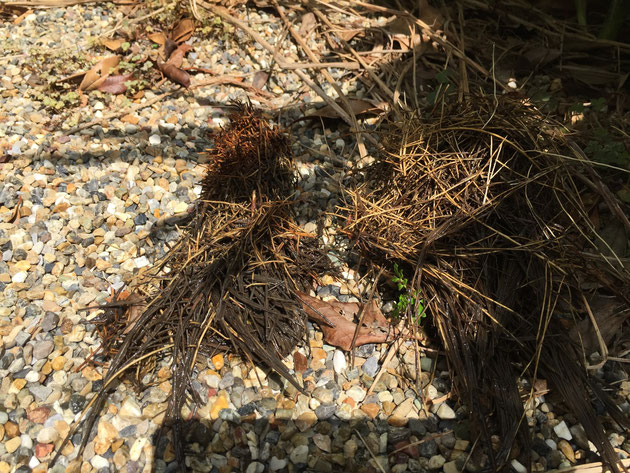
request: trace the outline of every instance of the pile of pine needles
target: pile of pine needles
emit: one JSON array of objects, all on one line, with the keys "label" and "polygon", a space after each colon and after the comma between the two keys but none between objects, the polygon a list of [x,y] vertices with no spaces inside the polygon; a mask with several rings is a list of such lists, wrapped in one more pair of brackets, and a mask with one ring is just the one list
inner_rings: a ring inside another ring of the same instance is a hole
[{"label": "pile of pine needles", "polygon": [[[88,406],[85,428],[90,433],[108,396],[122,379],[131,379],[140,390],[153,379],[162,361],[170,367],[172,390],[161,431],[172,429],[177,462],[181,470],[185,470],[182,408],[202,402],[192,385],[197,372],[207,366],[206,360],[217,353],[235,353],[251,363],[273,369],[302,390],[281,360],[306,336],[306,318],[296,293],[312,288],[312,277],[324,268],[327,258],[293,222],[292,197],[295,181],[289,142],[283,132],[275,128],[249,107],[245,107],[230,116],[231,123],[216,135],[201,195],[189,224],[184,228],[182,237],[158,264],[140,278],[131,290],[132,296],[122,300],[119,296],[102,308],[104,313],[94,320],[103,343],[99,354],[109,362],[103,388]],[[80,452],[85,446],[90,435],[84,435]]]},{"label": "pile of pine needles", "polygon": [[[531,436],[523,398],[534,397],[535,379],[544,378],[561,394],[606,463],[619,472],[619,461],[589,399],[598,398],[618,424],[628,425],[619,408],[605,395],[586,369],[586,357],[579,343],[567,337],[567,328],[590,314],[589,300],[596,294],[610,294],[629,307],[630,273],[614,255],[601,253],[602,241],[588,214],[592,207],[607,208],[610,218],[628,220],[565,130],[516,95],[468,97],[462,103],[446,101],[431,110],[411,114],[382,128],[384,154],[365,172],[365,181],[346,194],[346,231],[370,261],[390,273],[395,260],[414,276],[410,289],[416,307],[407,307],[410,321],[422,303],[445,349],[462,402],[470,409],[489,458],[486,466],[497,472],[517,456],[523,465],[530,466]],[[496,451],[489,447],[491,434],[499,433],[500,445]],[[529,378],[531,389],[524,390],[518,381],[524,376]]]}]

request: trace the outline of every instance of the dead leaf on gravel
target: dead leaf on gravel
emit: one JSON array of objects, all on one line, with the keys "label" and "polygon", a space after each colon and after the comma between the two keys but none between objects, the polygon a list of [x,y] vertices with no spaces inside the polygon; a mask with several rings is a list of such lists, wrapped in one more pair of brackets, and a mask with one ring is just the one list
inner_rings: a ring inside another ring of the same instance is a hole
[{"label": "dead leaf on gravel", "polygon": [[162,32],[155,32],[157,33],[152,33],[147,36],[149,40],[161,46],[164,46],[167,40],[166,35]]},{"label": "dead leaf on gravel", "polygon": [[359,35],[365,34],[365,28],[355,28],[353,29],[334,30],[334,33],[336,36],[346,41],[346,42],[350,42],[354,38]]},{"label": "dead leaf on gravel", "polygon": [[102,60],[93,67],[93,68],[86,72],[79,86],[79,91],[87,91],[97,89],[115,69],[118,65],[121,59],[120,56],[111,56]]},{"label": "dead leaf on gravel", "polygon": [[125,83],[132,79],[132,73],[121,75],[109,76],[99,85],[98,90],[104,92],[116,95],[117,94],[122,94],[127,91],[127,87]]},{"label": "dead leaf on gravel", "polygon": [[302,16],[302,20],[298,33],[303,39],[308,39],[308,35],[312,32],[317,24],[316,18],[313,12],[308,12]]},{"label": "dead leaf on gravel", "polygon": [[409,17],[397,17],[385,27],[390,36],[391,40],[397,42],[402,52],[409,51],[415,47],[421,47],[422,43],[422,37],[419,30],[416,28],[414,20]]},{"label": "dead leaf on gravel", "polygon": [[186,44],[182,44],[175,50],[171,53],[169,57],[167,62],[172,65],[179,68],[181,67],[185,54],[191,50],[190,46]]},{"label": "dead leaf on gravel", "polygon": [[20,218],[20,211],[22,207],[23,203],[22,196],[19,196],[18,201],[13,211],[11,216],[7,222],[8,223],[13,223],[17,222]]},{"label": "dead leaf on gravel", "polygon": [[194,32],[195,28],[195,24],[193,20],[189,18],[181,19],[173,29],[171,33],[171,39],[177,43],[182,43],[186,41],[191,38]]},{"label": "dead leaf on gravel", "polygon": [[[360,311],[360,303],[344,303],[336,301],[325,302],[319,299],[300,292],[298,295],[308,316],[319,325],[323,333],[325,343],[338,347],[346,351],[350,350],[357,324],[354,320]],[[355,347],[370,343],[384,343],[396,339],[396,333],[378,307],[377,302],[373,299],[364,309],[363,324],[360,328],[355,343]],[[334,327],[330,327],[329,323],[333,323]]]},{"label": "dead leaf on gravel", "polygon": [[181,85],[187,88],[189,87],[191,82],[190,75],[181,69],[168,62],[164,63],[158,61],[158,66],[161,72],[168,78],[172,81]]},{"label": "dead leaf on gravel", "polygon": [[[367,114],[379,115],[387,111],[388,107],[385,102],[373,102],[361,99],[347,99],[353,112],[356,116]],[[339,114],[329,104],[321,108],[313,109],[307,111],[306,116],[313,117],[311,116],[325,118],[336,119],[340,118]],[[340,100],[336,101],[342,109],[346,110],[344,102]]]},{"label": "dead leaf on gravel", "polygon": [[101,42],[104,46],[112,51],[116,51],[121,48],[121,47],[125,41],[126,40],[119,38],[115,38],[117,39],[106,39]]},{"label": "dead leaf on gravel", "polygon": [[169,60],[173,52],[178,49],[178,45],[172,39],[168,38],[167,38],[164,45],[162,49],[162,56],[166,59],[164,60]]},{"label": "dead leaf on gravel", "polygon": [[262,89],[265,85],[266,84],[269,77],[268,73],[264,71],[257,71],[254,76],[253,80],[252,81],[252,86],[256,89],[262,90]]}]

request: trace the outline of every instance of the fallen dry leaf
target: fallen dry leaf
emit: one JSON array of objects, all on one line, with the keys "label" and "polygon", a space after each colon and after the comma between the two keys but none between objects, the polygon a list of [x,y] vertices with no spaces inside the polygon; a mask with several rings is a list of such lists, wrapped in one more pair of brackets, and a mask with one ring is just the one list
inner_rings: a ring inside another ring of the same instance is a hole
[{"label": "fallen dry leaf", "polygon": [[19,195],[18,201],[13,211],[11,216],[7,222],[8,223],[13,223],[17,222],[20,218],[20,211],[22,207],[23,203],[22,197],[20,196]]},{"label": "fallen dry leaf", "polygon": [[354,28],[356,29],[351,29],[335,30],[334,32],[336,36],[346,41],[346,42],[350,42],[354,38],[359,35],[365,34],[365,28]]},{"label": "fallen dry leaf", "polygon": [[152,33],[148,35],[148,39],[155,43],[160,45],[161,47],[165,44],[167,39],[165,34],[162,32],[155,32],[157,33]]},{"label": "fallen dry leaf", "polygon": [[168,78],[172,81],[181,85],[187,88],[189,87],[191,82],[190,75],[181,69],[168,62],[164,63],[158,61],[158,66],[161,72]]},{"label": "fallen dry leaf", "polygon": [[162,49],[162,55],[165,59],[166,60],[170,59],[170,57],[174,51],[178,49],[178,44],[173,41],[169,38],[167,38],[165,43]]},{"label": "fallen dry leaf", "polygon": [[125,83],[132,78],[132,73],[121,75],[109,76],[99,85],[98,89],[99,91],[114,94],[122,94],[127,91],[127,87]]},{"label": "fallen dry leaf", "polygon": [[157,62],[158,67],[163,74],[170,80],[187,88],[189,87],[191,82],[190,75],[185,71],[180,68],[183,62],[184,55],[192,48],[188,45],[184,44],[177,46],[175,42],[169,39],[167,39],[164,47],[168,60],[164,63],[160,61]]},{"label": "fallen dry leaf", "polygon": [[254,76],[254,77],[252,81],[252,86],[257,89],[262,89],[265,85],[269,77],[268,73],[264,71],[257,71]]},{"label": "fallen dry leaf", "polygon": [[308,12],[302,16],[302,19],[300,27],[298,31],[298,34],[305,39],[308,39],[308,35],[312,32],[317,24],[316,18],[314,13]]},{"label": "fallen dry leaf", "polygon": [[114,70],[118,65],[121,59],[120,56],[111,56],[102,60],[93,67],[93,68],[86,72],[79,86],[79,91],[87,91],[97,89]]},{"label": "fallen dry leaf", "polygon": [[[357,324],[354,320],[360,310],[360,303],[344,303],[336,301],[325,302],[319,299],[300,292],[298,295],[309,318],[318,323],[323,333],[324,340],[327,344],[338,347],[346,351],[350,349]],[[370,343],[382,343],[394,340],[397,334],[379,309],[376,301],[372,300],[364,309],[363,324],[360,328],[355,343],[355,347]],[[334,327],[330,327],[329,323],[333,323]]]},{"label": "fallen dry leaf", "polygon": [[190,46],[186,44],[182,44],[170,54],[167,62],[175,67],[180,68],[183,62],[185,54],[191,50]]},{"label": "fallen dry leaf", "polygon": [[120,38],[115,38],[117,39],[106,39],[102,41],[102,44],[107,48],[113,51],[120,49],[125,40]]},{"label": "fallen dry leaf", "polygon": [[386,29],[390,36],[392,41],[397,42],[402,52],[409,51],[415,47],[420,47],[422,43],[422,37],[412,18],[408,17],[397,17],[387,25]]},{"label": "fallen dry leaf", "polygon": [[171,39],[177,43],[182,43],[188,40],[192,35],[195,29],[195,24],[193,20],[189,18],[181,19],[173,29],[171,33]]}]

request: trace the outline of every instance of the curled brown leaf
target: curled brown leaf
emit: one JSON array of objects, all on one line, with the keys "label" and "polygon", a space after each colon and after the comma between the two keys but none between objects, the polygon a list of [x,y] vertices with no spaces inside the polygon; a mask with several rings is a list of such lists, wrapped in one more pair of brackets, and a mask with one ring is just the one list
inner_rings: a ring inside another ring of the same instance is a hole
[{"label": "curled brown leaf", "polygon": [[99,91],[114,94],[121,94],[127,92],[127,87],[125,83],[132,78],[132,73],[121,75],[109,76],[99,85],[98,89]]},{"label": "curled brown leaf", "polygon": [[158,62],[158,66],[161,72],[168,78],[172,81],[181,85],[187,88],[190,86],[191,80],[189,74],[179,68],[168,62],[164,63]]},{"label": "curled brown leaf", "polygon": [[188,40],[192,35],[195,29],[195,24],[193,20],[189,18],[181,19],[173,29],[171,33],[171,39],[177,43],[182,43]]},{"label": "curled brown leaf", "polygon": [[[362,307],[357,303],[344,303],[336,301],[330,301],[326,302],[301,292],[298,295],[309,318],[318,323],[323,333],[324,340],[327,344],[338,347],[345,351],[350,350],[357,325],[354,320]],[[382,343],[389,342],[395,339],[396,333],[378,307],[377,302],[373,300],[364,307],[363,325],[359,328],[354,347],[370,343]]]}]

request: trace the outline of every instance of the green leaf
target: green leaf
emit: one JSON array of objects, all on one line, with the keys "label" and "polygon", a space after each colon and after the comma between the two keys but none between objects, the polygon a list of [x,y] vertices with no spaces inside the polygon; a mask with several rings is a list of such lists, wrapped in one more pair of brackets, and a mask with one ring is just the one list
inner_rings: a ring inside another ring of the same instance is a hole
[{"label": "green leaf", "polygon": [[596,112],[600,112],[604,110],[607,106],[607,101],[605,98],[599,97],[601,98],[593,99],[591,102],[591,106],[592,110]]},{"label": "green leaf", "polygon": [[449,76],[450,75],[448,70],[443,70],[436,74],[436,78],[440,84],[445,85],[450,83]]},{"label": "green leaf", "polygon": [[130,48],[130,43],[128,42],[123,42],[121,46],[122,51],[125,52]]}]

